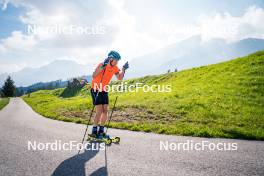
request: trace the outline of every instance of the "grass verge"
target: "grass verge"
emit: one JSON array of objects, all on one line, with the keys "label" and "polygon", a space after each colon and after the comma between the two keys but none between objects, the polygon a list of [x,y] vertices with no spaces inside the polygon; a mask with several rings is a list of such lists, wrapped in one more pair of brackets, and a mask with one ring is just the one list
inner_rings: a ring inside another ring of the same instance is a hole
[{"label": "grass verge", "polygon": [[4,108],[9,102],[9,98],[1,98],[0,101],[0,110]]}]

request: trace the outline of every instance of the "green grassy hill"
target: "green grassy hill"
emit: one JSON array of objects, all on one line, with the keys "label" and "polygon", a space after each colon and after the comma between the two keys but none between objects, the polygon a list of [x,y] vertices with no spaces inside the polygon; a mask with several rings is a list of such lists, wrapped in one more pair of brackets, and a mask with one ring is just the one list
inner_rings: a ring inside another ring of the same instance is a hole
[{"label": "green grassy hill", "polygon": [[[213,137],[238,138],[264,140],[264,51],[260,51],[251,55],[226,62],[182,71],[175,73],[171,73],[155,76],[149,76],[137,79],[128,80],[127,83],[132,84],[139,82],[149,85],[155,84],[162,85],[170,84],[172,88],[171,93],[146,93],[142,91],[135,93],[110,93],[110,105],[111,107],[114,99],[118,94],[117,110],[113,116],[113,122],[110,127],[140,131],[170,134]],[[26,102],[33,107],[34,110],[47,117],[60,120],[71,121],[78,123],[87,123],[89,112],[92,106],[89,91],[82,89],[76,96],[69,98],[64,98],[58,97],[64,89],[58,89],[50,91],[40,91],[32,93],[30,97],[23,97]],[[112,84],[117,84],[120,82],[116,82]]]}]

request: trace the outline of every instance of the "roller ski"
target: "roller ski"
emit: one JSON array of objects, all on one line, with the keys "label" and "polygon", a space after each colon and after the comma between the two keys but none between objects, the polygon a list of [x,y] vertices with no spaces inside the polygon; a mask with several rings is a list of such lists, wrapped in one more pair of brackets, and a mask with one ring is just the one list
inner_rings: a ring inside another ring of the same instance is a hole
[{"label": "roller ski", "polygon": [[87,142],[88,141],[102,142],[105,143],[107,145],[111,145],[111,143],[116,143],[117,145],[120,141],[120,137],[110,137],[110,136],[105,134],[99,135],[92,134],[88,134]]}]

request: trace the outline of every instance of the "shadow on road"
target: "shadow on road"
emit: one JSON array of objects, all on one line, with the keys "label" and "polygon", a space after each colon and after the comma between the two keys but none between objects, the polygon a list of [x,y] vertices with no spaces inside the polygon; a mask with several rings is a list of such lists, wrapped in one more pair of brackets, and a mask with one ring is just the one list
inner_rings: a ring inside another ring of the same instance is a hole
[{"label": "shadow on road", "polygon": [[105,166],[102,167],[98,169],[91,174],[91,176],[107,176],[108,175],[107,166],[107,145],[105,148]]},{"label": "shadow on road", "polygon": [[[99,151],[100,150],[84,150],[84,152],[76,155],[65,160],[57,167],[51,175],[54,176],[77,176],[75,175],[81,176],[85,176],[85,163],[94,157]],[[104,176],[108,175],[107,169],[107,165],[106,148],[105,149],[105,166],[102,167],[93,172],[91,175],[95,176],[97,175]]]}]

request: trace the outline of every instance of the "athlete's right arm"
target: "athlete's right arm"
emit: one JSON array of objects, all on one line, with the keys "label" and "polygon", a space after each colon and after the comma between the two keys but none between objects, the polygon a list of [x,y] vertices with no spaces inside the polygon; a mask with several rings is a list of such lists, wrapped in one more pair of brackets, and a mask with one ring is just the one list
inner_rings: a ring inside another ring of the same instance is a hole
[{"label": "athlete's right arm", "polygon": [[95,70],[92,75],[93,78],[95,78],[101,73],[104,68],[103,69],[102,64],[99,64]]}]

